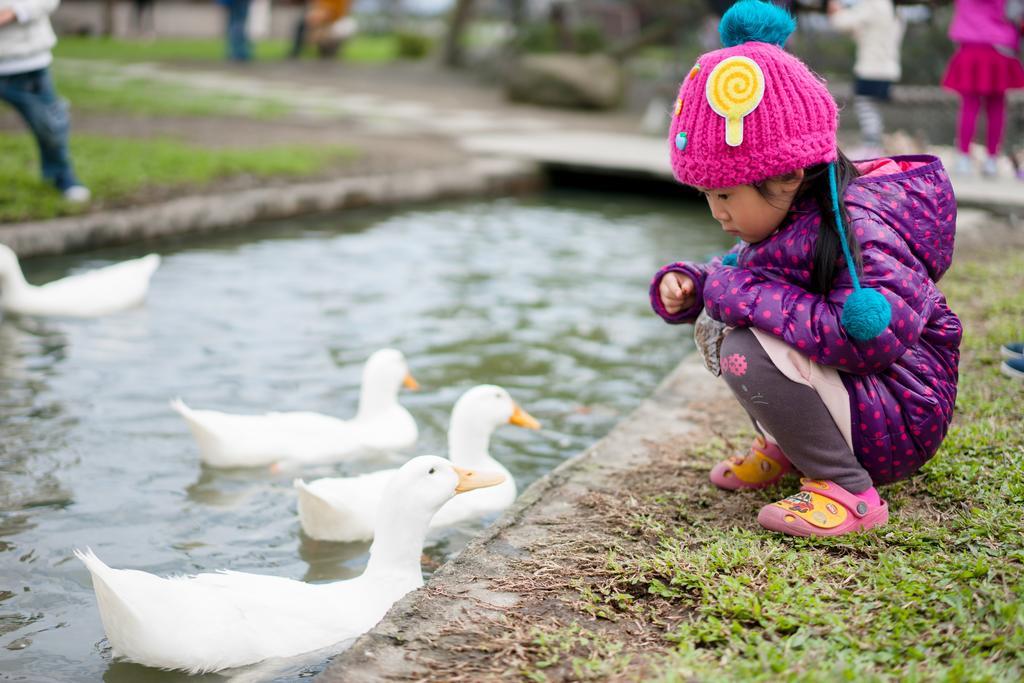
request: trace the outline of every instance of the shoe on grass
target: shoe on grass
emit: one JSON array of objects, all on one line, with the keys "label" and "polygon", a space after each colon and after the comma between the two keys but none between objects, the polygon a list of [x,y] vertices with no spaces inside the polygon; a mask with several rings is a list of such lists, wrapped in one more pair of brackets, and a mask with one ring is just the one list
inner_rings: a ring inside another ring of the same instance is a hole
[{"label": "shoe on grass", "polygon": [[1013,343],[1008,343],[1003,345],[1000,350],[1003,358],[1011,359],[1024,357],[1024,342],[1017,342]]},{"label": "shoe on grass", "polygon": [[1018,380],[1024,380],[1024,357],[1019,357],[1017,358],[1009,358],[1003,361],[1001,365],[1001,372],[1005,375]]},{"label": "shoe on grass", "polygon": [[65,201],[72,203],[80,204],[89,202],[91,198],[91,192],[87,187],[80,185],[73,185],[64,190],[62,194]]},{"label": "shoe on grass", "polygon": [[709,475],[711,482],[717,487],[728,490],[749,489],[758,489],[773,485],[794,468],[777,445],[767,441],[761,436],[757,436],[746,454],[732,456],[714,466]]},{"label": "shoe on grass", "polygon": [[889,517],[887,504],[879,498],[877,505],[873,505],[831,481],[814,480],[802,478],[800,491],[780,501],[764,506],[758,516],[758,521],[764,528],[794,536],[836,536],[858,531],[864,531],[885,524]]}]

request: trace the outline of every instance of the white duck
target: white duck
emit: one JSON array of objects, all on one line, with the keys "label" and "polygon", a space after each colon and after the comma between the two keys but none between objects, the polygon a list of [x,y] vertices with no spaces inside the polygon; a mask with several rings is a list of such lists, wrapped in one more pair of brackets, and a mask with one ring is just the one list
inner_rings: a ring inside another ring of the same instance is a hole
[{"label": "white duck", "polygon": [[[499,486],[456,498],[445,504],[431,521],[431,528],[444,527],[505,509],[516,499],[517,490],[510,472],[489,455],[489,442],[492,434],[500,425],[508,423],[537,430],[540,426],[535,419],[516,405],[506,390],[495,385],[480,385],[465,392],[456,403],[452,411],[448,435],[450,461],[459,467],[499,472],[506,477],[505,482]],[[298,494],[298,510],[302,528],[312,539],[347,542],[372,539],[377,523],[376,514],[390,482],[399,470],[389,469],[353,477],[323,478],[307,483],[299,478],[293,482]]]},{"label": "white duck", "polygon": [[164,578],[143,571],[110,569],[90,550],[74,552],[90,571],[103,626],[115,657],[154,667],[183,670],[193,673],[214,671],[247,665],[273,657],[289,657],[327,647],[355,637],[372,628],[399,598],[423,585],[420,559],[430,519],[455,494],[502,483],[503,475],[464,470],[437,456],[421,456],[408,461],[396,474],[380,507],[376,537],[365,572],[354,579],[322,584],[309,584],[291,579],[230,571]]},{"label": "white duck", "polygon": [[345,420],[313,412],[270,413],[262,415],[238,415],[206,410],[193,410],[178,398],[170,405],[184,418],[198,443],[202,462],[211,467],[250,467],[283,464],[294,465],[326,463],[375,452],[401,450],[413,446],[418,436],[417,426],[411,414],[397,402],[402,385],[413,390],[419,387],[410,374],[404,355],[395,349],[381,349],[371,355],[364,366],[358,412],[352,420]]},{"label": "white duck", "polygon": [[36,316],[93,317],[113,313],[139,305],[144,301],[152,275],[160,265],[160,255],[153,254],[54,281],[41,286],[31,285],[25,280],[16,254],[6,245],[0,244],[0,309],[11,313]]}]

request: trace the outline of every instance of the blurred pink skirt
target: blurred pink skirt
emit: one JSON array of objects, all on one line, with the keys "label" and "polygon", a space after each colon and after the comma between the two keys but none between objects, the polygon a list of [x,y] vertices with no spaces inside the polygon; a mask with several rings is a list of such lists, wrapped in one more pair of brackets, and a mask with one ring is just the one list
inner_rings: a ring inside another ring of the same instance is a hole
[{"label": "blurred pink skirt", "polygon": [[991,95],[1002,95],[1009,89],[1024,88],[1024,67],[1018,59],[1001,53],[989,44],[962,44],[952,57],[942,80],[942,86],[962,94]]}]

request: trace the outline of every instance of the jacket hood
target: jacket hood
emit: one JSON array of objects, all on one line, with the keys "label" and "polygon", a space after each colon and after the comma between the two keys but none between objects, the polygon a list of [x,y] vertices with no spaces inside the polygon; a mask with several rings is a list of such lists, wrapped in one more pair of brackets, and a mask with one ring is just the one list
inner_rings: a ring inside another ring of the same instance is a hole
[{"label": "jacket hood", "polygon": [[852,219],[864,214],[874,214],[877,219],[893,228],[897,235],[905,241],[911,252],[927,269],[932,280],[937,282],[949,267],[952,259],[956,226],[957,205],[948,174],[938,158],[930,155],[903,156],[857,163],[858,168],[863,174],[852,182],[848,190],[846,201]]}]

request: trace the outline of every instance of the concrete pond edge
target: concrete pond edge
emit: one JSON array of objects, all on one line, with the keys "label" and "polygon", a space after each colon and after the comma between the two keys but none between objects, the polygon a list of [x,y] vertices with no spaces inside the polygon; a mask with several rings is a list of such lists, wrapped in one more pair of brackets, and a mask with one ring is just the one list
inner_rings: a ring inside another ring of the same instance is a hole
[{"label": "concrete pond edge", "polygon": [[493,583],[506,575],[511,561],[530,557],[531,548],[543,545],[553,522],[573,516],[576,501],[590,491],[617,491],[620,475],[649,462],[652,443],[683,435],[703,441],[714,436],[699,415],[702,406],[727,397],[728,389],[705,369],[696,353],[688,355],[662,382],[654,392],[597,443],[568,460],[527,488],[507,511],[454,558],[438,569],[423,588],[402,598],[376,627],[356,641],[350,648],[335,658],[317,680],[327,683],[396,680],[431,680],[429,668],[416,657],[431,650],[431,642],[446,626],[490,608],[499,611],[514,609],[521,596],[493,588]]},{"label": "concrete pond edge", "polygon": [[0,240],[22,257],[59,254],[176,235],[201,233],[240,228],[256,222],[370,206],[392,206],[443,199],[501,195],[531,191],[543,186],[543,176],[539,167],[531,162],[504,158],[478,157],[459,164],[397,172],[257,188],[217,194],[189,196],[154,204],[48,220],[0,225]]}]

